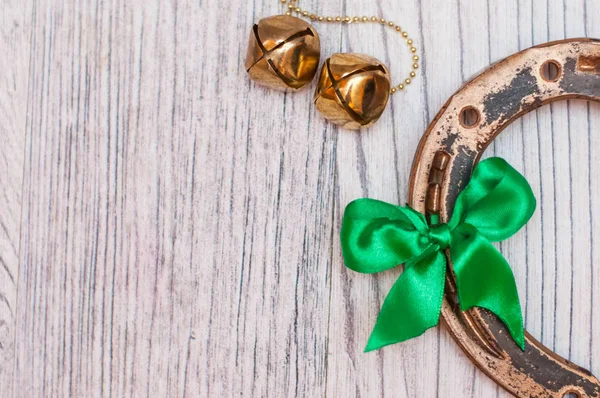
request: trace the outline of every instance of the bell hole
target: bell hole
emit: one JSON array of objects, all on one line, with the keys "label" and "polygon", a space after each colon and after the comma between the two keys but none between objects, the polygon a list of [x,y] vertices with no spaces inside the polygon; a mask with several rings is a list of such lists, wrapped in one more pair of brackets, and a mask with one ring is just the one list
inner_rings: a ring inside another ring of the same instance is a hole
[{"label": "bell hole", "polygon": [[563,398],[581,398],[581,396],[576,392],[568,392],[563,395]]},{"label": "bell hole", "polygon": [[459,120],[462,126],[466,128],[471,128],[477,125],[480,120],[480,112],[475,108],[471,106],[467,106],[461,111],[459,116]]},{"label": "bell hole", "polygon": [[541,75],[544,80],[550,82],[554,82],[558,80],[560,76],[561,71],[561,67],[558,61],[550,60],[545,62],[542,66],[540,70]]}]

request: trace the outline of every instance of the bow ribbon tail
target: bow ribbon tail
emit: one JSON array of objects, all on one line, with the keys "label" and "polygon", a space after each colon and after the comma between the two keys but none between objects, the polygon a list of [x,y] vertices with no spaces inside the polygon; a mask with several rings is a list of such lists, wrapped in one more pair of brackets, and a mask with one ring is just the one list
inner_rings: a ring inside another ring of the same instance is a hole
[{"label": "bow ribbon tail", "polygon": [[511,268],[500,252],[492,245],[490,241],[469,224],[462,224],[454,231],[451,252],[453,267],[456,276],[457,288],[460,306],[463,311],[476,307],[486,308],[497,316],[507,327],[512,337],[519,347],[524,351],[525,343],[523,321],[516,284]]},{"label": "bow ribbon tail", "polygon": [[407,340],[422,334],[428,329],[438,324],[443,298],[446,267],[446,258],[436,245],[432,245],[419,256],[407,262],[404,270],[386,297],[364,352],[375,350],[388,345]]}]

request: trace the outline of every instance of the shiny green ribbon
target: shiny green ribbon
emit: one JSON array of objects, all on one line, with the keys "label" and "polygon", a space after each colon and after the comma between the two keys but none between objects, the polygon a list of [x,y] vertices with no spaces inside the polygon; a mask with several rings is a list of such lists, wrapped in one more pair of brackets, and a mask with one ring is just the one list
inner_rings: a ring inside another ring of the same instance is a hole
[{"label": "shiny green ribbon", "polygon": [[535,197],[526,179],[501,158],[488,158],[475,167],[471,180],[457,198],[452,216],[447,224],[438,224],[435,216],[430,226],[423,215],[407,206],[402,207],[371,199],[358,199],[347,206],[342,222],[341,239],[344,260],[347,267],[360,273],[373,273],[385,271],[405,262],[405,268],[385,299],[365,351],[369,351],[416,337],[438,324],[443,298],[446,269],[445,249],[448,249],[456,280],[460,306],[463,312],[473,307],[482,307],[494,313],[507,327],[516,344],[524,351],[524,328],[515,280],[509,264],[492,243],[504,240],[515,234],[531,218],[536,206]]}]

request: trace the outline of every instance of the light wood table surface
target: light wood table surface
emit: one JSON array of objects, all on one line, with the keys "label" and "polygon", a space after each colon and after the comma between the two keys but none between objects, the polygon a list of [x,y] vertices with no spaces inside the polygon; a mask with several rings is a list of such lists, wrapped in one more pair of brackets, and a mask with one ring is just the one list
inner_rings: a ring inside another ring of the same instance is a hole
[{"label": "light wood table surface", "polygon": [[[338,235],[344,206],[362,195],[403,205],[407,198],[409,172],[418,141],[439,108],[462,83],[492,63],[529,46],[567,37],[600,37],[600,0],[451,0],[303,1],[300,6],[328,15],[384,15],[410,32],[424,60],[407,92],[394,96],[377,125],[359,134],[341,130],[325,122],[311,103],[314,85],[300,92],[285,94],[264,89],[249,81],[243,67],[249,31],[255,20],[283,11],[277,0],[236,1],[228,0],[1,0],[0,9],[0,397],[378,397],[504,397],[509,396],[472,365],[443,328],[434,328],[418,339],[364,355],[363,350],[381,304],[401,269],[373,276],[354,273],[343,266]],[[515,271],[527,329],[553,350],[600,376],[600,105],[571,100],[542,108],[515,122],[486,153],[504,157],[529,179],[540,204],[528,227],[499,246]],[[409,54],[399,35],[376,25],[348,26],[316,24],[322,40],[322,58],[339,51],[365,52],[384,61],[396,76],[408,73]]]}]

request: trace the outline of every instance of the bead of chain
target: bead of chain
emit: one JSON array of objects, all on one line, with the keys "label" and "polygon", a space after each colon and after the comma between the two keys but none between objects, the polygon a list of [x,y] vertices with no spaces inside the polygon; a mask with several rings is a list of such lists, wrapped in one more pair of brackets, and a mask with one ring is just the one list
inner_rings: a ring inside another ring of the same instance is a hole
[{"label": "bead of chain", "polygon": [[356,16],[352,17],[348,16],[324,16],[313,13],[307,10],[303,10],[296,5],[297,0],[280,0],[283,5],[287,4],[287,10],[285,14],[290,16],[294,13],[298,15],[309,19],[313,21],[350,24],[351,23],[378,23],[382,25],[390,27],[400,34],[404,38],[409,49],[412,54],[412,70],[407,77],[401,83],[394,86],[389,90],[391,94],[404,90],[412,81],[416,76],[416,72],[419,67],[419,57],[417,54],[417,48],[413,46],[413,41],[409,36],[408,32],[404,31],[401,26],[397,25],[392,21],[387,21],[386,19],[375,16],[370,17],[364,16]]}]

